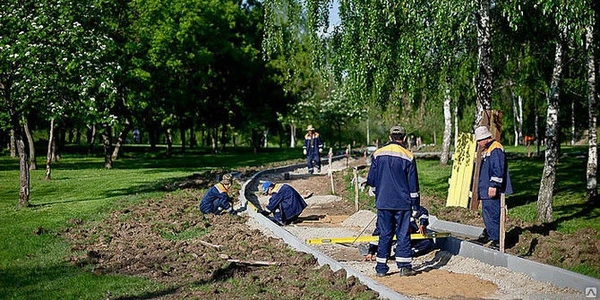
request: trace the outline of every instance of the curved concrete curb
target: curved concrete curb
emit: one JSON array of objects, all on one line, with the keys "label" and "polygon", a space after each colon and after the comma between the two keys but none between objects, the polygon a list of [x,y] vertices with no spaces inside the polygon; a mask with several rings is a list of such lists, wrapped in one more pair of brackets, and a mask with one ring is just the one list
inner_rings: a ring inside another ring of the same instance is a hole
[{"label": "curved concrete curb", "polygon": [[[466,241],[453,237],[437,240],[436,243],[441,248],[455,255],[459,255],[464,257],[473,258],[488,264],[507,268],[513,271],[525,274],[536,280],[544,282],[549,282],[557,286],[563,287],[572,288],[585,293],[586,288],[595,288],[600,291],[600,280],[564,269],[521,258],[510,254],[504,253]],[[481,234],[483,228],[439,220],[434,216],[430,216],[430,228],[435,231],[441,231],[450,232],[456,235],[475,238]]]},{"label": "curved concrete curb", "polygon": [[[409,298],[379,283],[373,279],[364,275],[350,267],[342,264],[316,249],[307,245],[301,240],[253,209],[246,209],[246,212],[262,226],[268,229],[297,251],[308,253],[314,256],[320,265],[329,265],[334,272],[343,269],[346,271],[347,277],[354,276],[362,283],[366,285],[372,290],[378,293],[380,298],[385,299],[409,299]],[[254,193],[258,191],[258,178],[264,174],[284,172],[290,170],[301,168],[306,164],[297,164],[299,165],[288,166],[259,172],[255,174],[247,181],[243,184],[242,189],[243,192],[241,196],[242,205],[247,206],[247,202],[255,203],[246,197],[255,197]],[[345,156],[337,157],[337,159],[342,158]]]}]

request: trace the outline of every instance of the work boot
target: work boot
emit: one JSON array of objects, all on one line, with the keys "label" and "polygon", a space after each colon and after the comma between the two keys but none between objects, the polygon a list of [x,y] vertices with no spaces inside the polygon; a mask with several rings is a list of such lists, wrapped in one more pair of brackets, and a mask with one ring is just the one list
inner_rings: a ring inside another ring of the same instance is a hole
[{"label": "work boot", "polygon": [[490,241],[486,230],[485,227],[481,235],[478,237],[477,242],[483,243],[484,244]]},{"label": "work boot", "polygon": [[416,275],[416,272],[410,267],[402,267],[400,268],[399,269],[399,276],[411,276]]}]

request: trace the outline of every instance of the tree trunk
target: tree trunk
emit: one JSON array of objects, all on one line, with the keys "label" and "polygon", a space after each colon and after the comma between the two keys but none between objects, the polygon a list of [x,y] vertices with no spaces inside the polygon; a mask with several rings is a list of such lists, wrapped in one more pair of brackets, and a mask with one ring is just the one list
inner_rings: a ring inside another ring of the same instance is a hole
[{"label": "tree trunk", "polygon": [[193,148],[197,146],[197,141],[195,129],[194,125],[193,124],[195,123],[192,123],[191,127],[190,125],[190,148]]},{"label": "tree trunk", "polygon": [[15,158],[16,156],[16,142],[15,131],[16,130],[12,129],[10,131],[10,143],[9,141],[10,156],[11,158]]},{"label": "tree trunk", "polygon": [[88,150],[88,153],[92,153],[94,149],[95,140],[96,132],[96,124],[92,124],[94,125],[88,126],[87,131]]},{"label": "tree trunk", "polygon": [[102,134],[104,151],[105,161],[104,165],[105,169],[111,169],[113,164],[112,159],[112,149],[111,134],[112,130],[111,126],[107,125],[104,125],[104,130]]},{"label": "tree trunk", "polygon": [[515,137],[514,140],[514,146],[518,146],[522,141],[522,125],[523,121],[522,112],[522,97],[515,94],[514,89],[514,84],[511,79],[510,84],[510,89],[512,101],[513,114],[514,118],[513,128]]},{"label": "tree trunk", "polygon": [[223,124],[221,127],[221,131],[220,146],[221,151],[224,152],[226,148],[227,139],[226,138],[227,128],[227,124]]},{"label": "tree trunk", "polygon": [[295,148],[296,140],[296,127],[294,123],[291,123],[290,126],[290,148]]},{"label": "tree trunk", "polygon": [[550,94],[548,99],[546,123],[546,143],[545,160],[538,197],[537,209],[538,213],[538,221],[545,223],[549,223],[553,221],[552,211],[553,212],[552,202],[553,192],[556,176],[556,167],[559,148],[559,125],[558,121],[559,107],[559,98],[560,94],[559,87],[562,78],[563,62],[563,47],[562,42],[566,34],[566,28],[561,30],[559,40],[556,45],[556,49],[554,66],[550,88]]},{"label": "tree trunk", "polygon": [[165,138],[167,146],[166,154],[167,158],[171,156],[173,152],[172,145],[172,129],[170,128],[168,128],[165,133]]},{"label": "tree trunk", "polygon": [[456,104],[454,110],[454,133],[455,131],[454,138],[454,149],[456,152],[457,145],[457,141],[459,133],[458,124],[458,104]]},{"label": "tree trunk", "polygon": [[54,137],[54,119],[53,117],[50,121],[49,137],[48,141],[47,152],[46,165],[46,169],[45,180],[51,180],[51,176],[52,152]]},{"label": "tree trunk", "polygon": [[181,148],[181,152],[184,153],[185,153],[186,149],[186,128],[184,124],[181,124],[180,126],[180,130]]},{"label": "tree trunk", "polygon": [[491,97],[493,85],[492,47],[491,40],[490,18],[489,14],[491,5],[489,0],[479,0],[479,9],[475,16],[476,17],[478,52],[478,72],[476,76],[475,83],[478,110],[476,117],[475,124],[479,124],[483,115],[481,112],[491,110]]},{"label": "tree trunk", "polygon": [[120,149],[128,134],[131,128],[131,124],[128,118],[125,118],[124,128],[123,129],[119,135],[115,146],[112,153],[112,160],[117,160],[119,155]]},{"label": "tree trunk", "polygon": [[27,138],[29,151],[29,169],[32,170],[36,170],[37,166],[34,142],[31,131],[30,130],[28,126],[28,122],[27,120],[24,124],[24,131]]},{"label": "tree trunk", "polygon": [[22,134],[17,133],[15,137],[16,139],[16,143],[20,161],[20,184],[19,203],[19,207],[25,207],[29,206],[30,182],[30,171],[29,169],[27,155],[25,151],[25,147],[24,142],[22,138]]},{"label": "tree trunk", "polygon": [[588,157],[586,175],[588,199],[593,201],[597,196],[597,176],[596,176],[598,167],[597,156],[597,114],[596,83],[595,79],[596,75],[595,68],[595,62],[593,34],[593,24],[586,26],[586,39],[587,61],[587,72],[588,94],[588,121],[589,125],[588,134]]},{"label": "tree trunk", "polygon": [[571,105],[571,138],[570,145],[574,146],[576,142],[575,139],[576,139],[575,132],[575,102],[576,101],[572,100]]},{"label": "tree trunk", "polygon": [[448,165],[449,155],[449,151],[451,139],[452,126],[451,105],[450,88],[450,84],[451,83],[447,82],[448,85],[445,91],[444,98],[443,106],[444,118],[444,128],[443,137],[442,150],[440,160],[440,164],[444,165]]}]

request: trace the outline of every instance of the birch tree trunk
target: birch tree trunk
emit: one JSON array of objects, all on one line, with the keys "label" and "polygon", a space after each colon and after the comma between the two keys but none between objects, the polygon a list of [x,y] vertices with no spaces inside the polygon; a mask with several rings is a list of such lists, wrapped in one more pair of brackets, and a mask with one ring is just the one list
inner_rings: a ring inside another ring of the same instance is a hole
[{"label": "birch tree trunk", "polygon": [[111,126],[105,124],[104,129],[102,135],[103,141],[103,145],[104,151],[105,161],[104,165],[105,169],[111,169],[112,167],[112,148],[111,135],[112,131]]},{"label": "birch tree trunk", "polygon": [[479,11],[475,14],[477,30],[478,56],[478,72],[475,79],[475,85],[477,101],[477,114],[475,122],[475,125],[479,124],[483,116],[482,112],[491,110],[491,97],[493,85],[492,51],[491,38],[490,17],[489,13],[491,4],[491,0],[479,0]]},{"label": "birch tree trunk", "polygon": [[515,121],[513,126],[515,135],[514,146],[518,146],[523,140],[523,135],[522,131],[523,123],[523,108],[522,97],[515,94],[512,81],[511,80],[510,86],[511,84],[511,94],[513,110],[514,119]]},{"label": "birch tree trunk", "polygon": [[33,137],[29,127],[28,126],[28,122],[27,120],[24,124],[24,131],[27,138],[28,143],[29,147],[29,169],[32,170],[36,170],[37,168],[36,155]]},{"label": "birch tree trunk", "polygon": [[575,129],[575,102],[573,99],[571,102],[571,138],[570,145],[574,146],[576,142]]},{"label": "birch tree trunk", "polygon": [[447,83],[448,85],[444,95],[443,109],[444,115],[444,130],[443,135],[442,150],[440,160],[440,164],[444,165],[448,165],[449,155],[449,151],[451,139],[452,125],[451,105],[450,88],[450,83]]},{"label": "birch tree trunk", "polygon": [[457,140],[459,132],[458,129],[458,105],[455,105],[454,110],[454,133],[455,131],[454,138],[454,148],[456,152],[457,144]]},{"label": "birch tree trunk", "polygon": [[596,176],[598,167],[597,156],[597,110],[596,87],[596,83],[595,79],[596,75],[595,68],[595,62],[593,34],[593,24],[586,26],[586,39],[587,61],[587,72],[588,94],[588,120],[589,124],[588,135],[588,157],[586,173],[586,187],[589,201],[597,198],[597,176]]},{"label": "birch tree trunk", "polygon": [[169,157],[171,156],[173,151],[172,146],[172,130],[173,129],[169,128],[166,130],[165,137],[167,145],[166,156]]},{"label": "birch tree trunk", "polygon": [[30,171],[29,169],[27,155],[25,151],[25,147],[23,139],[22,134],[15,131],[15,135],[16,145],[19,155],[20,165],[20,184],[19,203],[19,207],[25,207],[29,206],[30,182]]},{"label": "birch tree trunk", "polygon": [[10,131],[10,143],[9,141],[10,156],[11,158],[15,158],[16,156],[16,142],[15,131],[16,130],[12,129]]},{"label": "birch tree trunk", "polygon": [[296,127],[294,123],[291,123],[290,126],[290,148],[295,148],[296,140]]},{"label": "birch tree trunk", "polygon": [[184,153],[185,153],[186,149],[186,128],[186,124],[185,126],[183,121],[182,124],[180,126],[180,130],[181,148],[181,152]]},{"label": "birch tree trunk", "polygon": [[49,137],[48,142],[47,148],[46,167],[45,180],[51,180],[51,172],[52,172],[51,168],[53,153],[52,148],[53,150],[54,134],[54,119],[53,117],[50,121]]},{"label": "birch tree trunk", "polygon": [[553,209],[552,205],[553,191],[556,178],[556,168],[559,142],[558,138],[559,128],[558,118],[559,110],[559,98],[560,94],[559,87],[562,78],[563,62],[563,47],[562,43],[566,34],[566,28],[560,30],[560,37],[556,45],[556,49],[553,72],[550,87],[550,94],[548,100],[546,123],[546,143],[545,160],[538,197],[537,209],[538,213],[538,221],[545,223],[549,223],[553,221],[552,213]]},{"label": "birch tree trunk", "polygon": [[96,132],[96,125],[94,124],[89,127],[88,128],[87,138],[88,142],[88,153],[92,153],[94,148]]},{"label": "birch tree trunk", "polygon": [[131,130],[131,124],[128,118],[125,118],[124,128],[123,129],[120,133],[119,135],[111,156],[112,160],[114,160],[118,159],[119,154],[120,150],[121,147],[124,142],[125,141],[129,131]]}]

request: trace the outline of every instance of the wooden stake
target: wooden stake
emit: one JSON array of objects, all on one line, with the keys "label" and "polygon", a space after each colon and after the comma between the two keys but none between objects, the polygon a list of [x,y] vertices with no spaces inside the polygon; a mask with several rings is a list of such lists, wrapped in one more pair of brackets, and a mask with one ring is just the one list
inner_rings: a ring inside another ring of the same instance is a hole
[{"label": "wooden stake", "polygon": [[500,239],[499,244],[500,242],[499,249],[502,254],[503,253],[505,252],[505,229],[506,211],[505,194],[501,192],[500,199]]},{"label": "wooden stake", "polygon": [[335,195],[335,189],[333,176],[332,169],[332,160],[333,152],[332,148],[329,149],[328,158],[329,167],[328,170],[328,174],[330,178],[331,184],[331,194],[334,195]]},{"label": "wooden stake", "polygon": [[354,183],[355,195],[355,211],[358,211],[359,209],[359,189],[358,176],[358,172],[356,166],[353,170],[354,180],[353,178]]}]

